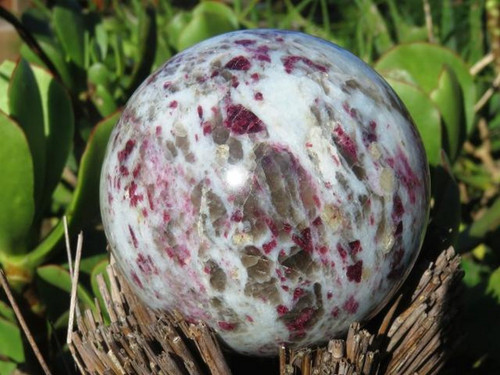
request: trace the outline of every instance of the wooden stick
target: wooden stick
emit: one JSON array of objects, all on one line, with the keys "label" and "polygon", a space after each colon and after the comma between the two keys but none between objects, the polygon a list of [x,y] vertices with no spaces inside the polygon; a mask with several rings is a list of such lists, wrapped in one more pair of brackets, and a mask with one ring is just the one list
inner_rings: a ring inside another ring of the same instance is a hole
[{"label": "wooden stick", "polygon": [[68,323],[67,340],[67,344],[69,345],[71,344],[71,340],[74,322],[74,317],[77,293],[78,282],[80,261],[82,251],[83,235],[81,231],[78,236],[74,274],[72,276],[72,284],[70,304],[69,319]]},{"label": "wooden stick", "polygon": [[39,363],[43,370],[46,375],[50,375],[51,373],[34,339],[18,306],[14,298],[12,293],[7,279],[3,270],[0,267],[0,282],[5,292],[11,306],[32,349]]}]

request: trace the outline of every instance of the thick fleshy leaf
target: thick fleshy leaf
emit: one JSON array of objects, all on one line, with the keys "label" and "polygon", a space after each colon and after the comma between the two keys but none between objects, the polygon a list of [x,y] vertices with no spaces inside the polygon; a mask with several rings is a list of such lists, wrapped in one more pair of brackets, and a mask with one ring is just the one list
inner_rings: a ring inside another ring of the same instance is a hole
[{"label": "thick fleshy leaf", "polygon": [[447,152],[452,162],[456,159],[463,143],[466,137],[466,129],[462,90],[453,70],[445,65],[440,77],[438,85],[429,95],[439,109],[444,122],[443,147]]},{"label": "thick fleshy leaf", "polygon": [[103,61],[106,59],[109,46],[109,40],[107,32],[103,24],[101,23],[100,23],[96,25],[95,30],[95,36],[96,42],[99,48],[100,54]]},{"label": "thick fleshy leaf", "polygon": [[0,360],[0,375],[12,375],[16,369],[17,368],[17,364],[13,362],[9,361]]},{"label": "thick fleshy leaf", "polygon": [[80,271],[81,273],[85,273],[90,275],[95,267],[95,266],[108,258],[108,254],[100,252],[100,253],[86,257],[81,259],[80,267]]},{"label": "thick fleshy leaf", "polygon": [[4,302],[5,301],[0,300],[0,317],[5,319],[11,322],[15,322],[16,320],[15,315],[11,307]]},{"label": "thick fleshy leaf", "polygon": [[15,68],[15,63],[8,60],[4,60],[0,65],[0,110],[9,115],[8,98],[8,90],[10,79]]},{"label": "thick fleshy leaf", "polygon": [[0,162],[2,173],[0,181],[0,257],[4,254],[20,254],[26,251],[27,239],[34,215],[34,202],[33,193],[34,189],[33,172],[33,162],[25,134],[19,126],[2,112],[0,112]]},{"label": "thick fleshy leaf", "polygon": [[476,87],[465,63],[452,51],[440,46],[433,44],[418,42],[398,46],[385,54],[379,59],[375,65],[375,69],[381,73],[384,77],[397,77],[396,79],[406,76],[412,77],[410,83],[415,83],[425,92],[429,94],[438,86],[440,76],[445,64],[454,71],[462,89],[463,95],[463,102],[466,121],[467,135],[472,131],[474,123],[474,106],[476,98]]},{"label": "thick fleshy leaf", "polygon": [[16,362],[23,362],[25,358],[24,354],[24,350],[21,333],[19,328],[16,324],[6,320],[0,317],[0,357],[6,357],[15,361]]},{"label": "thick fleshy leaf", "polygon": [[471,223],[467,229],[460,233],[459,239],[457,243],[457,251],[461,253],[469,251],[481,242],[487,234],[500,228],[500,197],[497,197],[493,203],[484,213],[480,218]]},{"label": "thick fleshy leaf", "polygon": [[191,13],[181,11],[176,13],[174,17],[170,20],[166,27],[168,42],[173,46],[179,50],[179,41],[183,31],[188,24],[192,17]]},{"label": "thick fleshy leaf", "polygon": [[43,110],[44,130],[46,141],[46,157],[48,168],[46,169],[45,182],[41,207],[45,208],[50,201],[52,195],[55,188],[60,181],[62,172],[67,160],[72,145],[74,130],[74,118],[71,101],[69,95],[59,82],[57,82],[51,74],[42,68],[37,67],[33,67],[33,71],[37,82],[41,98]]},{"label": "thick fleshy leaf", "polygon": [[62,44],[67,57],[82,69],[85,63],[84,40],[84,25],[81,13],[69,8],[59,6],[53,7],[53,23],[55,31]]},{"label": "thick fleshy leaf", "polygon": [[[71,70],[59,48],[58,48],[46,41],[40,40],[39,42],[40,46],[45,53],[53,63],[62,81],[66,87],[72,90],[76,90],[75,77],[72,76]],[[20,51],[22,56],[28,61],[39,66],[46,66],[43,62],[30,48],[23,44]]]},{"label": "thick fleshy leaf", "polygon": [[42,102],[38,86],[33,71],[27,62],[22,58],[17,65],[12,75],[9,87],[9,102],[10,116],[16,120],[24,131],[28,142],[33,161],[34,183],[34,194],[36,206],[38,209],[42,195],[45,177],[46,163],[46,147],[44,130]]},{"label": "thick fleshy leaf", "polygon": [[113,72],[112,74],[106,65],[100,62],[95,62],[97,63],[92,64],[88,70],[88,79],[92,84],[97,85],[102,85],[107,86],[110,82],[114,80]]},{"label": "thick fleshy leaf", "polygon": [[[70,233],[74,233],[99,216],[99,186],[101,166],[103,161],[108,139],[111,132],[121,113],[117,112],[102,121],[96,125],[90,137],[80,163],[80,167],[78,175],[78,183],[74,193],[72,202],[66,212]],[[35,266],[43,263],[44,261],[63,240],[64,236],[64,229],[62,219],[46,238],[32,251],[26,257],[25,262]]]},{"label": "thick fleshy leaf", "polygon": [[500,267],[498,267],[490,276],[488,282],[487,292],[492,294],[497,300],[497,301],[500,305]]},{"label": "thick fleshy leaf", "polygon": [[111,115],[117,108],[115,101],[112,95],[105,86],[101,85],[97,85],[91,96],[92,100],[98,111],[101,116],[105,117]]},{"label": "thick fleshy leaf", "polygon": [[193,17],[183,30],[179,37],[177,46],[178,50],[183,50],[197,43],[210,37],[237,29],[238,25],[237,18],[231,8],[221,3],[211,1],[207,1],[201,3],[194,8],[192,13]]},{"label": "thick fleshy leaf", "polygon": [[[44,266],[38,267],[36,272],[39,277],[46,282],[56,287],[69,293],[71,292],[72,284],[71,276],[67,270],[60,266],[56,265],[46,265]],[[92,297],[86,289],[82,286],[78,285],[77,289],[77,293],[78,299],[84,303],[90,308],[95,311],[95,305]]]},{"label": "thick fleshy leaf", "polygon": [[440,163],[441,139],[441,117],[438,110],[435,105],[425,93],[417,87],[400,81],[389,79],[387,80],[399,96],[409,111],[418,129],[424,144],[429,164],[436,165]]},{"label": "thick fleshy leaf", "polygon": [[78,183],[74,193],[74,199],[68,211],[68,215],[73,225],[77,224],[82,225],[88,220],[96,218],[99,214],[99,192],[101,168],[110,134],[113,128],[120,116],[121,112],[116,113],[108,117],[96,125],[92,132],[88,143],[81,160],[78,176]]}]

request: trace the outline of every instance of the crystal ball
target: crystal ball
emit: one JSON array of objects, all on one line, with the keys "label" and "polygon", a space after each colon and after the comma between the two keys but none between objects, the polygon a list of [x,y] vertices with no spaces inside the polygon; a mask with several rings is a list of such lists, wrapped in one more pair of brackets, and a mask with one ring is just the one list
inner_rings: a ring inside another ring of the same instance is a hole
[{"label": "crystal ball", "polygon": [[302,33],[272,30],[247,30],[221,35],[198,44],[174,56],[144,82],[131,97],[111,135],[102,171],[100,194],[102,218],[109,244],[119,266],[143,302],[151,308],[182,313],[191,322],[206,322],[231,349],[249,355],[275,355],[282,344],[297,347],[319,344],[344,333],[352,321],[364,321],[380,310],[409,273],[421,246],[429,214],[429,170],[421,139],[404,106],[386,82],[359,58],[331,43]]}]

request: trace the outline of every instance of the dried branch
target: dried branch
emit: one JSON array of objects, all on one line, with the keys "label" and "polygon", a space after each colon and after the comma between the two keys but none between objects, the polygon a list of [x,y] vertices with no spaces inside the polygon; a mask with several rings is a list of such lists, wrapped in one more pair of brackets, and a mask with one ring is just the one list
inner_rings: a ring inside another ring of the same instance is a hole
[{"label": "dried branch", "polygon": [[51,373],[35,341],[33,336],[30,331],[22,314],[13,296],[7,279],[3,270],[0,268],[0,282],[5,292],[10,304],[23,331],[38,361],[43,370],[46,375],[50,375]]},{"label": "dried branch", "polygon": [[[296,350],[282,346],[279,350],[279,375],[302,375],[393,374],[408,375],[416,373],[436,374],[442,367],[459,340],[455,327],[460,280],[463,274],[459,267],[460,260],[451,247],[442,253],[436,260],[425,267],[416,268],[402,293],[387,310],[377,331],[373,334],[356,322],[351,324],[345,340],[337,339],[332,340],[322,347]],[[109,286],[99,277],[98,282],[111,322],[106,326],[100,312],[96,316],[89,310],[79,319],[78,330],[72,333],[71,351],[79,363],[85,363],[82,374],[151,374],[194,375],[205,374],[230,375],[230,370],[213,332],[204,324],[190,324],[177,312],[170,314],[150,310],[141,304],[113,264],[108,266]]]}]

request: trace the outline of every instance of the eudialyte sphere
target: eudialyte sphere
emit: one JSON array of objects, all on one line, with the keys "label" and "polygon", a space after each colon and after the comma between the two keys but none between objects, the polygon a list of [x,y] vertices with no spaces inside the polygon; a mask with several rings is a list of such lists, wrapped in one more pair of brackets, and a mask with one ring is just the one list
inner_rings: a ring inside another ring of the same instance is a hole
[{"label": "eudialyte sphere", "polygon": [[428,217],[429,199],[428,167],[421,140],[406,110],[390,87],[366,64],[338,46],[301,33],[271,30],[251,30],[231,33],[209,39],[173,57],[142,84],[129,101],[110,139],[102,172],[101,202],[104,227],[116,260],[142,300],[153,309],[177,310],[190,320],[207,322],[232,349],[247,354],[276,355],[280,343],[301,347],[319,343],[345,332],[351,322],[366,319],[382,306],[410,271],[420,248]]}]

